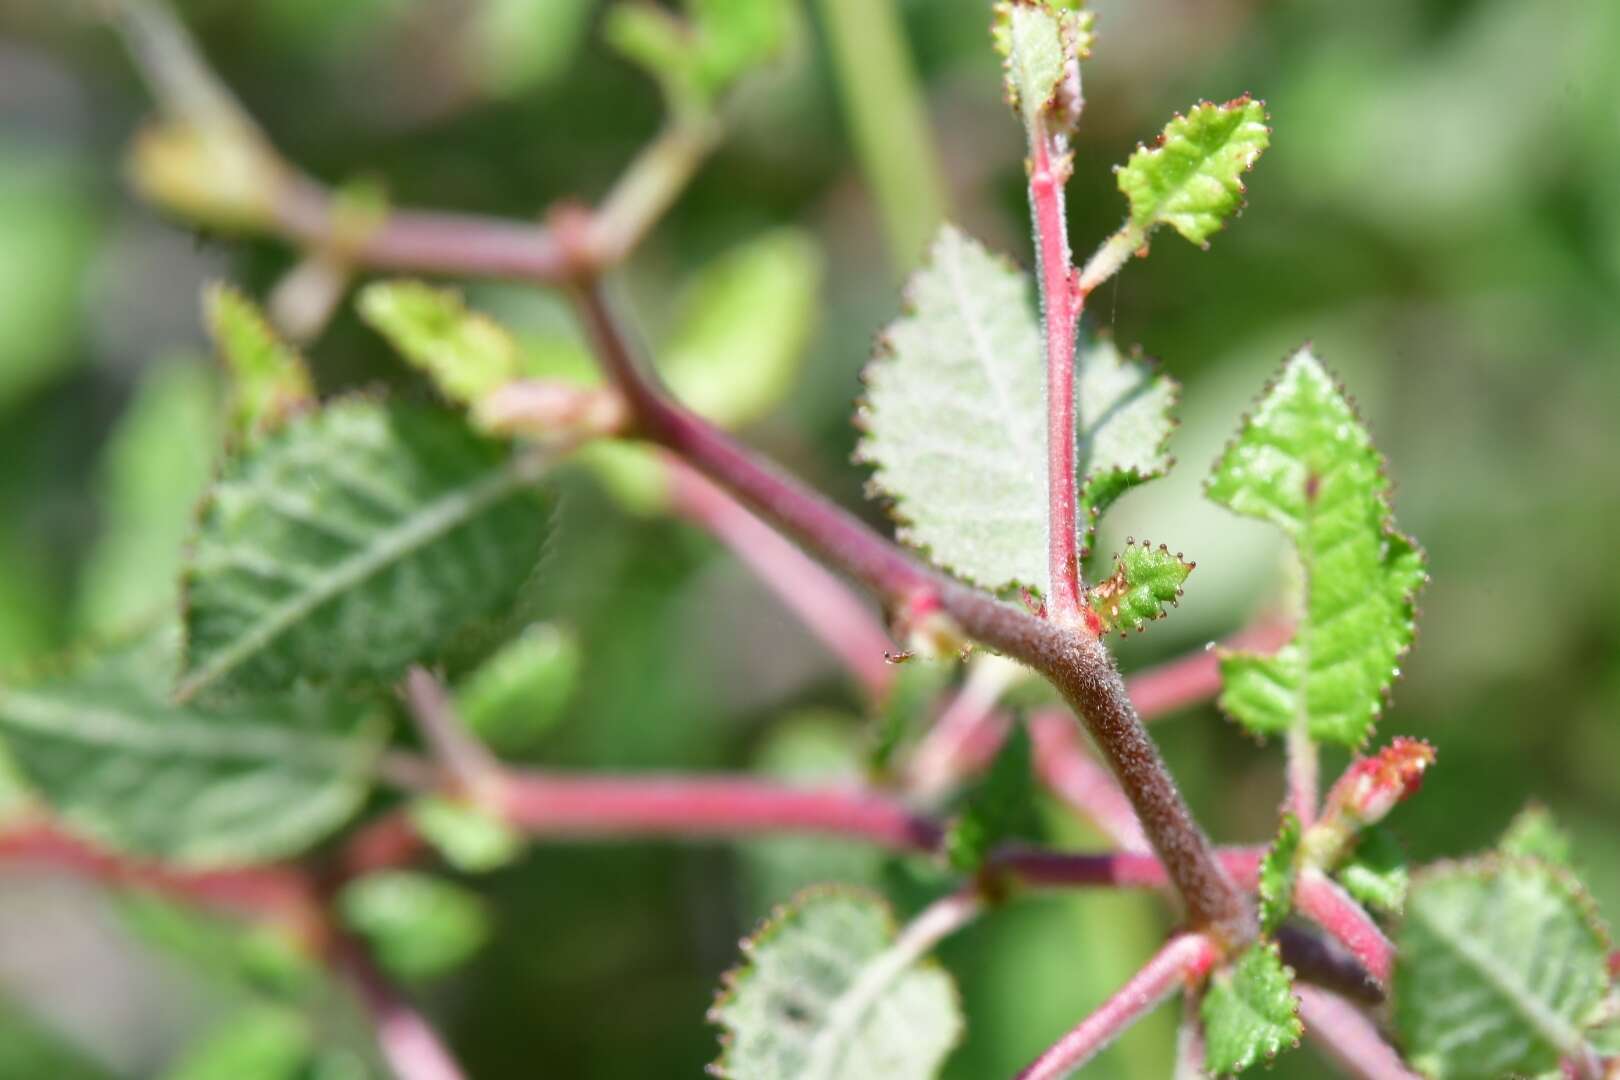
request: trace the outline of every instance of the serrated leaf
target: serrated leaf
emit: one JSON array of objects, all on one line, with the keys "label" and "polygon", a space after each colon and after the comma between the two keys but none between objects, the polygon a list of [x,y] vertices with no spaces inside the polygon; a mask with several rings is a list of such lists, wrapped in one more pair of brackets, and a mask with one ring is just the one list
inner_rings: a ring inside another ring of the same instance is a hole
[{"label": "serrated leaf", "polygon": [[1263,933],[1273,934],[1292,910],[1302,832],[1300,821],[1293,813],[1287,813],[1283,817],[1279,832],[1260,863],[1258,883],[1259,914]]},{"label": "serrated leaf", "polygon": [[490,935],[489,916],[480,898],[448,881],[415,871],[387,871],[366,876],[346,885],[338,898],[338,909],[346,925],[368,940],[380,963],[391,975],[409,982],[425,980],[444,973],[461,964],[486,943]]},{"label": "serrated leaf", "polygon": [[716,1075],[741,1080],[842,1080],[853,1077],[883,1077],[887,1080],[921,1080],[934,1076],[962,1028],[956,991],[947,973],[926,961],[891,972],[885,965],[886,951],[894,944],[896,931],[888,906],[875,896],[849,889],[818,889],[803,893],[781,909],[744,946],[745,964],[726,975],[726,986],[709,1017],[723,1029],[723,1054],[712,1070]]},{"label": "serrated leaf", "polygon": [[305,1075],[305,1068],[314,1049],[313,1034],[307,1021],[290,1009],[265,1005],[241,1010],[213,1028],[186,1049],[179,1063],[164,1074],[164,1080],[298,1080]]},{"label": "serrated leaf", "polygon": [[1284,1049],[1297,1045],[1303,1029],[1298,1013],[1298,1003],[1292,992],[1292,974],[1282,963],[1275,943],[1255,944],[1228,968],[1212,974],[1200,1008],[1206,1035],[1206,1068],[1214,1077],[1241,1073],[1262,1059],[1270,1059]]},{"label": "serrated leaf", "polygon": [[1383,463],[1349,401],[1308,349],[1297,351],[1215,467],[1206,487],[1211,499],[1241,514],[1273,523],[1291,537],[1303,565],[1306,579],[1305,613],[1293,639],[1273,656],[1223,651],[1221,708],[1253,732],[1271,735],[1301,724],[1316,738],[1356,747],[1370,735],[1402,656],[1414,639],[1415,593],[1425,579],[1423,556],[1410,540],[1392,528]]},{"label": "serrated leaf", "polygon": [[1526,858],[1535,858],[1552,865],[1570,867],[1573,845],[1571,837],[1557,822],[1547,808],[1538,804],[1532,804],[1521,810],[1512,820],[1499,841],[1498,848],[1504,855]]},{"label": "serrated leaf", "polygon": [[1072,0],[1004,0],[995,7],[992,34],[997,49],[1004,57],[1004,80],[1009,103],[1021,111],[1026,127],[1033,128],[1043,112],[1061,105],[1058,127],[1067,131],[1078,118],[1079,61],[1089,56],[1094,39],[1094,16]]},{"label": "serrated leaf", "polygon": [[1410,884],[1410,876],[1404,851],[1395,836],[1386,828],[1372,827],[1360,833],[1356,847],[1336,873],[1337,878],[1351,896],[1363,904],[1381,911],[1397,915],[1402,912]]},{"label": "serrated leaf", "polygon": [[353,699],[299,685],[271,698],[243,697],[214,706],[173,704],[170,693],[176,665],[177,635],[170,627],[36,685],[0,687],[0,730],[19,772],[68,825],[113,848],[181,863],[210,865],[248,863],[298,853],[349,819],[363,799],[388,726],[377,710]]},{"label": "serrated leaf", "polygon": [[492,747],[508,753],[528,749],[551,730],[576,690],[583,660],[577,639],[571,632],[553,625],[536,624],[502,647],[456,686],[454,694],[456,712],[466,726]]},{"label": "serrated leaf", "polygon": [[1123,634],[1130,630],[1142,630],[1147,622],[1165,617],[1164,604],[1177,604],[1184,583],[1195,566],[1179,553],[1171,553],[1165,545],[1154,546],[1145,541],[1140,544],[1128,543],[1123,553],[1116,557],[1114,573],[1088,589],[1087,602],[1105,630],[1117,629]]},{"label": "serrated leaf", "polygon": [[822,268],[821,256],[812,239],[802,230],[784,228],[763,234],[727,252],[703,268],[684,292],[675,326],[664,349],[660,372],[676,397],[694,411],[725,427],[737,427],[763,418],[786,397],[795,380],[814,325]]},{"label": "serrated leaf", "polygon": [[976,872],[994,847],[1009,839],[1036,840],[1041,838],[1042,826],[1037,803],[1040,789],[1035,778],[1030,737],[1024,724],[1016,724],[1003,743],[986,775],[967,796],[964,805],[951,821],[944,840],[944,849],[952,866],[965,873]]},{"label": "serrated leaf", "polygon": [[1549,1070],[1584,1044],[1582,1030],[1594,1017],[1608,985],[1606,934],[1596,920],[1591,900],[1566,872],[1532,861],[1489,859],[1435,867],[1416,876],[1398,932],[1394,979],[1395,1019],[1410,1061],[1428,1075],[1445,1080],[1477,1080]]},{"label": "serrated leaf", "polygon": [[352,399],[300,417],[228,465],[206,502],[186,577],[186,657],[177,695],[185,700],[206,689],[277,689],[298,679],[391,681],[411,662],[433,658],[469,628],[502,612],[537,563],[547,516],[545,502],[531,489],[545,462],[480,440],[450,415],[398,404]]},{"label": "serrated leaf", "polygon": [[[936,563],[966,579],[995,590],[1024,585],[1046,591],[1048,570],[1045,381],[1043,349],[1027,276],[950,225],[937,235],[926,264],[908,283],[906,314],[887,329],[866,372],[867,394],[856,420],[865,432],[856,457],[876,468],[870,490],[892,501],[903,540],[927,551]],[[1123,358],[1111,342],[1082,343],[1077,354],[1077,476],[1080,480],[1079,547],[1085,547],[1098,517],[1127,488],[1161,474],[1170,464],[1164,453],[1177,388],[1142,362]]]},{"label": "serrated leaf", "polygon": [[1241,204],[1244,189],[1241,178],[1270,143],[1264,104],[1245,96],[1221,105],[1202,101],[1167,125],[1154,148],[1140,147],[1118,171],[1118,186],[1130,202],[1130,226],[1144,238],[1157,226],[1166,223],[1191,242],[1206,246],[1208,239]]},{"label": "serrated leaf", "polygon": [[213,284],[204,293],[205,318],[217,352],[229,375],[228,429],[235,441],[244,443],[277,426],[291,414],[316,402],[315,388],[303,357],[279,339],[258,307],[237,290],[225,284]]},{"label": "serrated leaf", "polygon": [[466,873],[484,873],[509,864],[522,853],[522,836],[509,824],[478,806],[437,796],[417,799],[410,807],[410,820],[421,836],[441,854],[448,864]]},{"label": "serrated leaf", "polygon": [[1079,548],[1083,552],[1089,549],[1093,531],[1102,514],[1125,492],[1140,484],[1166,475],[1172,463],[1166,448],[1176,424],[1172,414],[1179,399],[1179,384],[1142,357],[1124,355],[1108,337],[1081,344],[1076,356],[1077,468],[1081,529]]},{"label": "serrated leaf", "polygon": [[520,349],[514,338],[494,320],[468,309],[458,293],[412,281],[379,281],[362,288],[356,303],[358,312],[409,363],[426,374],[450,402],[473,406],[489,393],[517,377],[520,371]]}]

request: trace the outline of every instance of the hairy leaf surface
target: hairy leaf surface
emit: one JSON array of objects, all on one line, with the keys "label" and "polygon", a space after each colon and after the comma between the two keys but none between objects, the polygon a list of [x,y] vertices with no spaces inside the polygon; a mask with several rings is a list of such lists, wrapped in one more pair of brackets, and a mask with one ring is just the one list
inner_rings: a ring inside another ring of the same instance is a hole
[{"label": "hairy leaf surface", "polygon": [[1164,604],[1177,604],[1184,583],[1195,566],[1179,553],[1171,553],[1165,545],[1154,546],[1145,540],[1142,544],[1128,543],[1123,553],[1116,557],[1114,573],[1088,589],[1088,603],[1105,630],[1117,629],[1122,633],[1144,629],[1145,623],[1165,617]]},{"label": "hairy leaf surface", "polygon": [[1179,399],[1180,385],[1145,358],[1124,355],[1109,337],[1081,344],[1076,358],[1077,466],[1080,512],[1080,551],[1088,551],[1099,517],[1130,488],[1166,475],[1172,463],[1167,451],[1170,437],[1176,426],[1172,413]]},{"label": "hairy leaf surface", "polygon": [[1206,1068],[1214,1077],[1240,1073],[1261,1060],[1275,1057],[1281,1050],[1297,1045],[1303,1029],[1298,1016],[1298,1003],[1292,992],[1292,974],[1282,963],[1275,944],[1263,943],[1251,947],[1229,967],[1212,974],[1201,1007],[1206,1034]]},{"label": "hairy leaf surface", "polygon": [[410,662],[432,658],[471,625],[501,613],[536,565],[547,517],[546,505],[531,488],[543,465],[533,456],[514,456],[472,434],[453,416],[413,407],[352,399],[295,420],[229,465],[208,498],[187,574],[187,650],[178,695],[185,699],[204,689],[276,689],[297,679],[392,680]]},{"label": "hairy leaf surface", "polygon": [[1270,522],[1288,534],[1297,549],[1306,577],[1305,610],[1295,637],[1272,657],[1244,652],[1222,652],[1223,709],[1253,732],[1270,735],[1304,724],[1313,737],[1352,746],[1362,744],[1371,732],[1415,632],[1414,596],[1426,577],[1422,553],[1391,522],[1383,463],[1350,403],[1308,348],[1295,354],[1214,468],[1207,489],[1211,499],[1241,514]]},{"label": "hairy leaf surface", "polygon": [[1284,815],[1278,834],[1261,862],[1258,885],[1259,913],[1263,932],[1274,933],[1292,910],[1294,889],[1298,870],[1297,864],[1302,835],[1299,819],[1292,812]]},{"label": "hairy leaf surface", "polygon": [[871,895],[850,889],[826,888],[806,891],[776,913],[744,946],[745,963],[727,975],[727,986],[709,1015],[723,1030],[724,1053],[713,1069],[717,1075],[749,1080],[843,1080],[854,1076],[915,1080],[932,1077],[960,1034],[962,1024],[955,988],[943,969],[928,962],[895,967],[893,955],[886,952],[895,941],[895,926],[886,904]]},{"label": "hairy leaf surface", "polygon": [[1118,186],[1130,202],[1130,225],[1144,236],[1158,225],[1168,224],[1189,241],[1206,246],[1209,238],[1243,202],[1242,174],[1251,167],[1270,143],[1264,104],[1246,96],[1221,105],[1203,101],[1168,123],[1155,147],[1140,147],[1118,171]]}]

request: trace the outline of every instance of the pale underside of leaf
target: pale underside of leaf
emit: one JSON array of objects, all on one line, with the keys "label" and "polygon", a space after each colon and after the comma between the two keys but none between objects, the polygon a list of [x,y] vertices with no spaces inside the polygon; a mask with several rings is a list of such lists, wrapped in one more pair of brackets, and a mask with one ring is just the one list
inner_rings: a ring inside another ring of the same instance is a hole
[{"label": "pale underside of leaf", "polygon": [[1398,935],[1395,980],[1396,1016],[1408,1054],[1425,1073],[1448,1080],[1476,1080],[1555,1069],[1561,1057],[1578,1050],[1607,988],[1607,936],[1594,917],[1590,900],[1564,872],[1529,860],[1493,860],[1437,867],[1414,880]]},{"label": "pale underside of leaf", "polygon": [[470,622],[492,616],[506,605],[537,563],[547,510],[530,488],[546,464],[534,456],[511,456],[473,436],[455,419],[437,412],[351,400],[299,420],[229,467],[207,503],[187,576],[187,663],[177,693],[183,700],[208,687],[277,688],[298,679],[391,678],[412,661],[431,657]]},{"label": "pale underside of leaf", "polygon": [[1308,349],[1295,354],[1216,466],[1208,483],[1209,497],[1236,512],[1273,523],[1293,539],[1306,577],[1305,613],[1294,639],[1270,657],[1246,652],[1222,652],[1223,709],[1255,733],[1272,734],[1303,725],[1313,737],[1356,747],[1369,736],[1415,632],[1415,594],[1425,579],[1421,552],[1391,525],[1383,463],[1350,403]]},{"label": "pale underside of leaf", "polygon": [[374,705],[301,686],[271,699],[245,697],[219,707],[176,706],[169,700],[179,634],[166,630],[88,663],[74,673],[32,686],[0,689],[0,729],[19,768],[48,805],[71,826],[112,847],[190,865],[251,862],[295,853],[343,822],[358,808],[386,733],[386,722]]},{"label": "pale underside of leaf", "polygon": [[1128,489],[1167,474],[1173,462],[1166,451],[1176,424],[1172,414],[1179,398],[1179,383],[1156,370],[1151,361],[1124,355],[1108,337],[1080,345],[1076,360],[1076,474],[1080,481],[1079,547],[1083,555],[1089,549],[1094,529],[1102,514]]},{"label": "pale underside of leaf", "polygon": [[948,975],[933,963],[911,964],[898,971],[888,970],[887,951],[896,938],[888,907],[878,898],[854,890],[825,888],[807,891],[781,911],[745,947],[745,964],[728,976],[728,987],[710,1014],[724,1030],[725,1051],[713,1071],[738,1080],[843,1080],[860,1076],[920,1080],[934,1076],[961,1031],[956,993]]}]

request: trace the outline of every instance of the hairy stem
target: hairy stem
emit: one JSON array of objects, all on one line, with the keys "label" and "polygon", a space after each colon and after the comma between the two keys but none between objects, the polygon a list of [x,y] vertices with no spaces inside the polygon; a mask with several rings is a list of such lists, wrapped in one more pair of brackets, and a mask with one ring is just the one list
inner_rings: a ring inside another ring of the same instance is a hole
[{"label": "hairy stem", "polygon": [[1349,950],[1381,986],[1387,986],[1393,968],[1394,946],[1364,909],[1338,885],[1319,870],[1307,869],[1301,873],[1295,888],[1295,902],[1300,912],[1320,926]]},{"label": "hairy stem", "polygon": [[1172,939],[1135,975],[1115,994],[1018,1074],[1017,1080],[1060,1080],[1087,1062],[1138,1019],[1150,1011],[1177,989],[1203,976],[1219,960],[1221,946],[1206,935],[1182,934]]},{"label": "hairy stem", "polygon": [[1418,1074],[1408,1069],[1365,1014],[1351,1002],[1329,991],[1304,983],[1295,983],[1294,991],[1299,1000],[1306,1036],[1337,1064],[1346,1076],[1359,1080],[1419,1080]]},{"label": "hairy stem", "polygon": [[1206,1042],[1201,1015],[1199,994],[1188,990],[1183,995],[1183,1014],[1178,1030],[1175,1064],[1173,1080],[1208,1080],[1208,1074],[1204,1067],[1206,1056]]},{"label": "hairy stem", "polygon": [[1087,261],[1078,276],[1077,289],[1081,296],[1087,295],[1122,268],[1146,243],[1147,237],[1144,231],[1134,225],[1128,224],[1107,239]]},{"label": "hairy stem", "polygon": [[1130,802],[1110,773],[1097,762],[1083,745],[1073,723],[1068,716],[1052,709],[1032,715],[1029,721],[1034,747],[1035,768],[1045,786],[1062,801],[1098,827],[1114,844],[1127,851],[1146,851],[1150,847]]},{"label": "hairy stem", "polygon": [[1129,797],[1156,852],[1165,865],[1195,927],[1208,928],[1233,945],[1245,944],[1256,933],[1251,910],[1216,858],[1132,707],[1112,656],[1098,639],[1082,629],[1037,618],[921,565],[848,512],[759,460],[729,437],[672,402],[650,383],[599,286],[591,285],[576,290],[582,318],[603,370],[624,395],[639,434],[672,450],[798,540],[824,561],[854,578],[898,608],[927,598],[972,638],[1009,655],[1047,677],[1083,719]]},{"label": "hairy stem", "polygon": [[1038,123],[1031,130],[1031,162],[1029,193],[1040,272],[1038,276],[1046,341],[1048,428],[1048,493],[1049,617],[1071,625],[1080,621],[1081,597],[1076,523],[1077,497],[1075,470],[1075,334],[1082,301],[1075,285],[1066,228],[1063,186],[1067,178],[1067,159]]}]

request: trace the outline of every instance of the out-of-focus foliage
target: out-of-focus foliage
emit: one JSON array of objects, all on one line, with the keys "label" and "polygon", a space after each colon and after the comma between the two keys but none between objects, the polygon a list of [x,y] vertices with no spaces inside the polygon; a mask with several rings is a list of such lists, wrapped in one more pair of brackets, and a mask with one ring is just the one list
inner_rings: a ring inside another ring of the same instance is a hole
[{"label": "out-of-focus foliage", "polygon": [[[1068,222],[1080,254],[1119,227],[1124,213],[1110,163],[1195,97],[1264,97],[1275,133],[1243,217],[1210,254],[1168,242],[1091,296],[1087,318],[1125,347],[1138,342],[1186,387],[1170,478],[1121,498],[1094,547],[1118,552],[1127,534],[1177,540],[1200,563],[1177,618],[1123,647],[1128,669],[1223,635],[1266,595],[1286,596],[1281,538],[1198,498],[1197,487],[1257,387],[1308,336],[1351,385],[1394,478],[1397,515],[1431,556],[1421,629],[1386,722],[1439,745],[1443,760],[1389,824],[1414,860],[1489,847],[1529,796],[1550,802],[1602,907],[1620,911],[1615,766],[1620,750],[1620,561],[1598,558],[1620,528],[1620,442],[1613,416],[1620,391],[1620,141],[1612,136],[1620,83],[1620,6],[1587,0],[1378,0],[1360,5],[1101,3]],[[46,663],[88,626],[110,630],[168,597],[195,500],[217,439],[177,403],[143,424],[170,357],[205,353],[195,302],[200,285],[225,273],[263,296],[292,262],[279,246],[174,230],[134,204],[114,181],[125,141],[147,106],[105,33],[68,19],[69,6],[25,0],[0,20],[0,661],[6,673]],[[660,122],[658,91],[600,43],[601,4],[532,0],[192,3],[182,5],[221,72],[288,153],[318,177],[380,176],[396,201],[530,217],[557,196],[599,193]],[[428,1006],[476,1076],[506,1077],[540,1045],[559,1076],[694,1075],[713,1055],[712,1033],[696,1021],[758,911],[745,860],[708,846],[549,846],[481,881],[503,936]],[[583,659],[577,696],[529,754],[558,767],[741,767],[762,757],[791,704],[853,713],[859,704],[815,643],[712,543],[664,520],[628,520],[587,476],[567,480],[538,609],[577,630]],[[621,282],[650,340],[663,341],[679,321],[676,281],[774,225],[806,228],[827,269],[805,363],[785,403],[747,433],[797,471],[859,506],[848,413],[872,336],[893,313],[892,276],[816,32],[728,106],[735,132]],[[1007,1075],[1123,980],[1168,929],[1153,897],[1082,895],[1021,903],[942,950],[972,1016],[949,1076]],[[960,218],[991,246],[1029,264],[1019,133],[1006,115],[981,0],[899,3]],[[1154,730],[1199,814],[1222,840],[1264,837],[1276,826],[1275,750],[1260,750],[1204,708]],[[392,387],[423,399],[430,391],[348,314],[307,349],[322,392]],[[466,285],[471,303],[517,328],[527,350],[578,357],[571,331],[533,290]],[[1096,1065],[1101,1075],[1166,1076],[1171,1035],[1157,1015]],[[31,1024],[59,1045],[109,980]],[[97,569],[103,546],[140,533],[145,575]],[[25,1000],[53,972],[0,966],[6,997]],[[1293,1053],[1268,1076],[1321,1076],[1320,1060]],[[193,366],[172,396],[198,403],[209,379]],[[74,1075],[32,1058],[3,1076]],[[5,1054],[34,1054],[35,1041],[5,1036]],[[27,925],[8,894],[0,925]],[[120,449],[140,426],[151,449]]]}]

